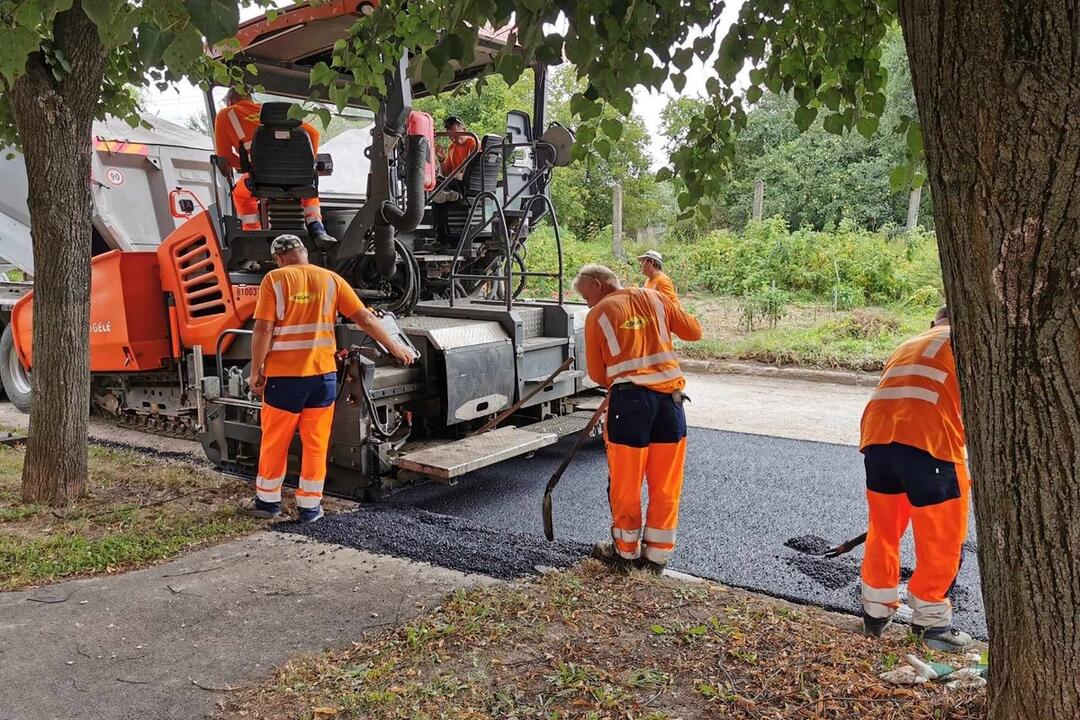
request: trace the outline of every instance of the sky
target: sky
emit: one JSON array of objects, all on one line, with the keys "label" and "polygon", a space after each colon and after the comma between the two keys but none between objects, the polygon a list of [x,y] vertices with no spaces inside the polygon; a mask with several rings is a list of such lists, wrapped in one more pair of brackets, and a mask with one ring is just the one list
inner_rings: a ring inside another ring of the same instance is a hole
[{"label": "sky", "polygon": [[[147,112],[181,124],[193,114],[205,114],[205,107],[202,92],[191,84],[184,82],[162,92],[151,87],[144,95]],[[635,94],[634,111],[642,117],[651,135],[650,151],[655,169],[667,163],[667,157],[663,147],[664,141],[660,134],[660,114],[670,98],[680,96],[668,82],[658,94],[639,87]],[[697,60],[687,72],[687,81],[681,96],[704,96],[706,80],[714,74],[711,68],[713,57],[705,63]],[[722,38],[731,24],[736,20],[743,0],[730,0],[722,13],[716,37]],[[257,14],[252,7],[241,12],[244,18]],[[691,43],[701,33],[696,33],[689,38]]]}]

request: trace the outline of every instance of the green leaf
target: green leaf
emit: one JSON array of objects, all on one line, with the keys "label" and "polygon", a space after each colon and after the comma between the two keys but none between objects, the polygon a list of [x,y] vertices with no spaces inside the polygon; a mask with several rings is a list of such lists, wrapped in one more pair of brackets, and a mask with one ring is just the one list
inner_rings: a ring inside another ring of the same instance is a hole
[{"label": "green leaf", "polygon": [[923,149],[923,141],[921,129],[921,124],[917,122],[913,122],[909,124],[906,134],[906,143],[910,154],[915,157],[921,156]]},{"label": "green leaf", "polygon": [[839,89],[835,86],[830,86],[818,94],[819,99],[825,107],[834,112],[838,111],[842,97]]},{"label": "green leaf", "polygon": [[421,65],[421,80],[429,92],[436,93],[439,88],[439,70],[430,56],[425,56]]},{"label": "green leaf", "polygon": [[610,157],[611,149],[611,143],[606,139],[600,138],[595,141],[594,146],[600,156],[606,160]]},{"label": "green leaf", "polygon": [[818,112],[816,108],[806,107],[800,107],[796,110],[794,118],[796,125],[801,132],[804,132],[810,128],[816,118]]},{"label": "green leaf", "polygon": [[877,132],[880,120],[875,116],[864,115],[857,121],[856,126],[857,130],[864,138],[869,139]]},{"label": "green leaf", "polygon": [[623,125],[621,121],[615,118],[607,118],[601,121],[601,128],[606,136],[610,138],[614,141],[618,141],[622,135],[623,131]]},{"label": "green leaf", "polygon": [[655,182],[663,182],[670,181],[673,177],[673,173],[671,168],[665,166],[661,168],[657,172],[655,176]]},{"label": "green leaf", "polygon": [[668,633],[668,631],[663,625],[655,624],[650,627],[650,631],[654,634],[660,635]]},{"label": "green leaf", "polygon": [[884,113],[886,106],[886,96],[882,93],[878,92],[864,97],[864,106],[872,113],[879,116]]},{"label": "green leaf", "polygon": [[853,58],[847,61],[846,66],[847,72],[852,75],[862,75],[864,68],[864,62],[862,58]]},{"label": "green leaf", "polygon": [[156,25],[148,24],[138,25],[137,31],[138,41],[138,49],[137,53],[139,61],[146,66],[154,66],[161,62],[164,53],[175,39],[176,35],[170,32],[162,32]]},{"label": "green leaf", "polygon": [[177,36],[165,51],[163,55],[163,61],[172,69],[178,72],[185,72],[193,67],[203,56],[203,44],[198,34],[189,30]]},{"label": "green leaf", "polygon": [[684,72],[690,68],[693,63],[693,53],[691,49],[687,48],[681,48],[674,53],[672,60],[672,64],[681,71]]},{"label": "green leaf", "polygon": [[686,83],[686,76],[682,73],[676,73],[671,76],[670,79],[676,92],[680,93],[684,90]]},{"label": "green leaf", "polygon": [[187,8],[196,27],[205,37],[208,44],[212,46],[223,40],[234,37],[237,33],[239,21],[239,4],[235,2],[224,2],[220,0],[184,0],[184,4]]},{"label": "green leaf", "polygon": [[902,190],[910,185],[912,176],[912,169],[909,163],[895,168],[890,172],[889,179],[890,189],[895,192]]},{"label": "green leaf", "polygon": [[830,134],[838,135],[842,135],[844,131],[844,118],[842,114],[830,114],[823,119],[823,129]]},{"label": "green leaf", "polygon": [[746,99],[748,103],[756,103],[761,99],[763,92],[760,86],[754,85],[748,88],[746,92]]},{"label": "green leaf", "polygon": [[924,174],[920,172],[915,172],[912,178],[912,189],[921,188],[925,183],[926,178]]}]

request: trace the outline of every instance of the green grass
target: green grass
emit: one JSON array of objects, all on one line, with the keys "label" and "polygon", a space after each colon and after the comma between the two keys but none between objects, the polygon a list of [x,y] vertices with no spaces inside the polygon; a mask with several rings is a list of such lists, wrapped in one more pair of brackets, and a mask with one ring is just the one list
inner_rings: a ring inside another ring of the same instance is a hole
[{"label": "green grass", "polygon": [[731,338],[706,338],[696,343],[682,345],[681,352],[688,357],[703,359],[727,359],[748,360],[773,364],[874,371],[880,370],[884,362],[901,342],[927,329],[934,312],[932,308],[918,308],[913,310],[890,310],[856,311],[839,318],[826,318],[807,326],[786,326],[782,319],[775,329],[763,329]]},{"label": "green grass", "polygon": [[90,476],[85,495],[72,504],[61,507],[20,503],[19,489],[24,453],[21,448],[0,448],[0,591],[52,582],[69,576],[120,571],[167,559],[189,549],[241,534],[254,528],[256,523],[235,513],[236,501],[248,493],[244,483],[183,464],[162,462],[134,453],[96,447],[90,448]]}]

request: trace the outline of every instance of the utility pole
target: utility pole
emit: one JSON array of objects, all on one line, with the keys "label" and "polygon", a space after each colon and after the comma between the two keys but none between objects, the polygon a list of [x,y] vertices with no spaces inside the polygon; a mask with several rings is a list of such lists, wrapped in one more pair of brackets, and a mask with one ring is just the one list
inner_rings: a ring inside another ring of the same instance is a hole
[{"label": "utility pole", "polygon": [[616,182],[613,188],[613,195],[612,199],[613,207],[613,220],[612,225],[613,239],[613,253],[615,257],[621,260],[628,260],[623,246],[622,239],[622,206],[623,208],[621,183]]},{"label": "utility pole", "polygon": [[762,220],[764,188],[764,181],[759,179],[754,182],[754,189],[752,211],[752,220],[758,221]]},{"label": "utility pole", "polygon": [[919,211],[921,202],[921,195],[922,187],[920,186],[910,190],[908,209],[905,230],[910,232],[916,229],[918,222]]}]

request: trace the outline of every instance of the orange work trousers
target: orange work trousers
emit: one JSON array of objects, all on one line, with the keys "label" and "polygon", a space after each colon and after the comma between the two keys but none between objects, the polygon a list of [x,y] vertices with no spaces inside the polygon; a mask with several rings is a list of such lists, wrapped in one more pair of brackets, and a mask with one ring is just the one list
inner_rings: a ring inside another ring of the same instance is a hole
[{"label": "orange work trousers", "polygon": [[[611,532],[616,550],[624,559],[635,559],[641,556],[656,563],[666,564],[674,551],[686,451],[686,421],[681,403],[676,403],[671,395],[627,383],[612,386],[605,430],[609,475],[609,500],[612,516]],[[642,480],[647,480],[648,504],[643,529],[642,518]]]},{"label": "orange work trousers", "polygon": [[862,601],[864,613],[873,618],[888,618],[899,608],[900,542],[910,522],[913,530],[916,565],[908,585],[908,603],[912,610],[912,625],[924,628],[947,627],[952,624],[952,607],[948,596],[959,570],[968,529],[970,482],[965,464],[939,460],[923,450],[898,443],[873,445],[864,448],[869,514],[867,537],[862,567]]},{"label": "orange work trousers", "polygon": [[277,504],[281,502],[281,490],[287,471],[289,448],[298,429],[303,449],[299,482],[296,494],[296,504],[302,510],[311,510],[319,507],[322,499],[336,392],[336,372],[321,376],[303,377],[274,377],[267,380],[261,412],[261,441],[258,474],[256,481],[256,496],[262,503]]},{"label": "orange work trousers", "polygon": [[[232,197],[235,211],[240,219],[244,230],[262,230],[258,198],[254,197],[251,189],[247,182],[248,174],[243,174],[238,179],[233,188]],[[315,197],[302,199],[301,204],[304,211],[304,224],[322,220],[319,198]]]}]

